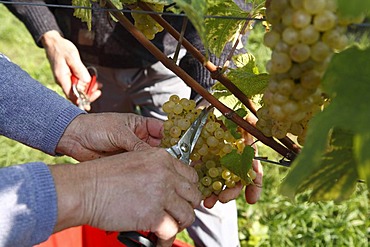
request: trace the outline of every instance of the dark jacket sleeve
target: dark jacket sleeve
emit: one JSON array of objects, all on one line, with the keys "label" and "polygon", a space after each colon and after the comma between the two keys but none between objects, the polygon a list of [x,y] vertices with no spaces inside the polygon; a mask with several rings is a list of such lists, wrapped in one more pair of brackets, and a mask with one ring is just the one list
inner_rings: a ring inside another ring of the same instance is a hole
[{"label": "dark jacket sleeve", "polygon": [[58,31],[62,36],[62,31],[61,31],[53,14],[48,7],[45,6],[45,1],[39,1],[37,0],[29,1],[33,5],[21,4],[17,4],[17,2],[24,2],[24,0],[18,1],[20,0],[9,0],[5,5],[11,12],[23,22],[31,34],[34,40],[39,47],[43,47],[40,41],[43,34],[49,31],[54,30]]}]

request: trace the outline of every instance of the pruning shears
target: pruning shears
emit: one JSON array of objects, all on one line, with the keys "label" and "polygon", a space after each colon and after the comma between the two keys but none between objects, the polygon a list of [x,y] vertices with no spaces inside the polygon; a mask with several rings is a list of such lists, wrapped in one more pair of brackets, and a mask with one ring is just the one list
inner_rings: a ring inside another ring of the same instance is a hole
[{"label": "pruning shears", "polygon": [[79,80],[76,76],[72,74],[71,77],[72,85],[72,89],[75,96],[77,97],[78,101],[78,107],[83,110],[89,109],[90,107],[90,102],[91,104],[90,98],[92,94],[92,90],[96,83],[97,75],[97,71],[95,67],[89,66],[91,67],[87,67],[88,71],[89,72],[91,77],[91,81],[87,84],[85,89],[81,90],[81,85],[78,84]]},{"label": "pruning shears", "polygon": [[[185,164],[190,165],[191,161],[190,156],[201,134],[202,130],[205,125],[207,121],[209,112],[212,107],[207,107],[209,108],[204,108],[196,119],[186,131],[176,144],[171,147],[167,148],[166,151],[176,158],[180,160]],[[151,232],[142,233],[134,231],[128,232],[122,232],[118,235],[117,239],[128,247],[156,247],[157,238],[155,234]]]}]

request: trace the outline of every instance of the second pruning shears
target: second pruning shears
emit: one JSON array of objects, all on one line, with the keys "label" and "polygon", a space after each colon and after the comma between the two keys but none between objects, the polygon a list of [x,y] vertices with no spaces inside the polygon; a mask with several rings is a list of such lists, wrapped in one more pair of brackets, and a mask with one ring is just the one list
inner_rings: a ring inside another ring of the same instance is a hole
[{"label": "second pruning shears", "polygon": [[[185,132],[176,144],[171,147],[167,148],[166,151],[189,166],[191,162],[190,155],[194,149],[195,146],[207,121],[209,112],[213,107],[209,107],[203,109],[195,120]],[[157,238],[154,233],[149,232],[146,236],[138,232],[134,232],[121,232],[118,236],[118,240],[123,243],[128,247],[152,247],[156,246]]]},{"label": "second pruning shears", "polygon": [[79,80],[75,75],[71,75],[72,87],[73,92],[77,98],[78,102],[78,107],[83,110],[90,110],[90,103],[91,103],[90,99],[92,92],[92,90],[96,83],[97,75],[97,71],[95,67],[87,67],[88,71],[89,72],[91,77],[91,81],[86,85],[86,88],[82,89],[80,89],[84,87],[83,86],[78,84]]}]

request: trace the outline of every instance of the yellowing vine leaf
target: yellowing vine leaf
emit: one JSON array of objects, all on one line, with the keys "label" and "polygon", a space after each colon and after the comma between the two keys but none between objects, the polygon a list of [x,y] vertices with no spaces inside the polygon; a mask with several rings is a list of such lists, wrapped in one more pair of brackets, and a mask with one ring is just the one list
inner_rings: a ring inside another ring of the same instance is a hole
[{"label": "yellowing vine leaf", "polygon": [[370,75],[369,65],[370,67],[370,48],[363,50],[354,47],[334,56],[323,78],[323,89],[333,99],[329,106],[314,117],[310,123],[304,147],[294,162],[290,172],[281,186],[281,192],[285,195],[291,197],[305,189],[313,189],[312,200],[333,200],[340,201],[348,198],[358,179],[364,180],[370,189],[370,114],[369,99],[370,85],[369,81]]},{"label": "yellowing vine leaf", "polygon": [[[265,73],[260,74],[257,67],[253,56],[247,54],[238,56],[234,56],[233,61],[238,65],[243,65],[243,67],[232,69],[227,74],[228,79],[230,79],[234,85],[236,85],[249,99],[256,95],[263,93],[264,89],[267,87],[269,79],[269,75]],[[220,83],[216,83],[213,87],[215,97],[226,97],[232,94]]]},{"label": "yellowing vine leaf", "polygon": [[207,9],[207,0],[175,0],[176,4],[180,7],[180,9],[184,11],[189,20],[190,20],[197,31],[205,47],[208,47],[206,36],[206,29],[204,23],[204,17],[206,13]]},{"label": "yellowing vine leaf", "polygon": [[[224,49],[225,45],[235,37],[239,32],[245,22],[245,20],[229,18],[208,18],[205,20],[206,32],[206,39],[209,46],[210,51],[219,57]],[[230,0],[217,0],[215,1],[209,1],[209,7],[207,12],[207,16],[237,17],[247,17],[248,13],[241,9],[234,1]]]}]

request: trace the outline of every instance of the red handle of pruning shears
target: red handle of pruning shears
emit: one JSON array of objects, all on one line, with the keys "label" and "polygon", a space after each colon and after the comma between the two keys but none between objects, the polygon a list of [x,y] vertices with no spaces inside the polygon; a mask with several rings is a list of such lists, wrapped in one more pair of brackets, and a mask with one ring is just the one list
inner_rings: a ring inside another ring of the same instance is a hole
[{"label": "red handle of pruning shears", "polygon": [[[87,67],[88,71],[89,72],[91,77],[91,81],[88,83],[86,91],[84,92],[86,96],[90,97],[92,93],[92,89],[93,89],[96,83],[97,76],[97,72],[96,68],[92,67]],[[74,75],[72,74],[71,76],[72,86],[76,86],[78,82],[79,79]]]}]

